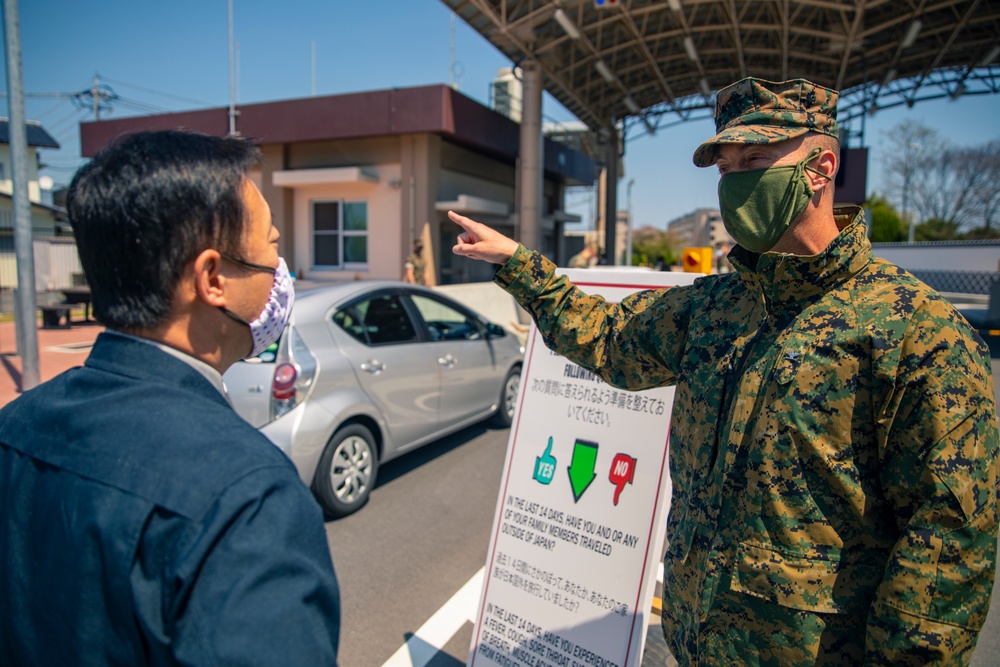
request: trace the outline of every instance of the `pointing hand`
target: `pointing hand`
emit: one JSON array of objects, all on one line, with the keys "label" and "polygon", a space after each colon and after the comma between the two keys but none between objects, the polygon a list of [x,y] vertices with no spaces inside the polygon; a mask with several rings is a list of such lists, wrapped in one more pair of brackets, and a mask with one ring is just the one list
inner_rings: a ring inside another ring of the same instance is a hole
[{"label": "pointing hand", "polygon": [[457,242],[453,249],[454,254],[502,265],[506,263],[513,256],[519,245],[516,241],[508,238],[489,227],[449,210],[448,215],[451,220],[464,229],[458,236]]}]

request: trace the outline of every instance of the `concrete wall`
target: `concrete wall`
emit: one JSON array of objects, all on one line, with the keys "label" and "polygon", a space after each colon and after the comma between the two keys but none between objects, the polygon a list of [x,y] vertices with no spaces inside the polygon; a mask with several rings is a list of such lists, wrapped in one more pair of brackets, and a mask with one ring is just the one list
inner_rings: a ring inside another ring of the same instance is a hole
[{"label": "concrete wall", "polygon": [[400,161],[400,143],[398,137],[387,136],[363,139],[346,139],[331,141],[319,141],[287,145],[285,169],[303,169],[326,168],[365,165],[373,165],[383,163],[395,163]]},{"label": "concrete wall", "polygon": [[402,207],[400,213],[401,225],[399,238],[400,276],[402,278],[402,263],[412,250],[413,241],[422,237],[425,224],[430,228],[431,251],[430,256],[435,259],[435,265],[425,270],[435,269],[435,281],[440,281],[438,271],[441,248],[437,241],[439,237],[440,219],[435,207],[440,187],[440,170],[442,146],[443,142],[439,136],[430,134],[414,134],[400,137],[399,142],[401,161],[401,179]]},{"label": "concrete wall", "polygon": [[294,206],[294,190],[273,185],[273,172],[286,169],[286,148],[282,145],[265,145],[261,147],[263,161],[260,170],[252,176],[265,199],[269,203],[273,223],[280,233],[279,242],[279,254],[288,260],[295,245]]}]

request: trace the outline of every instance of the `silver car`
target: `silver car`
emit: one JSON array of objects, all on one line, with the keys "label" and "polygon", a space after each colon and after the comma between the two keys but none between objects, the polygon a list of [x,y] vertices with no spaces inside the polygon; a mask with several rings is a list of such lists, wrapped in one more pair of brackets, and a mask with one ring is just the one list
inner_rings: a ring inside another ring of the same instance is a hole
[{"label": "silver car", "polygon": [[256,359],[237,363],[224,376],[235,409],[289,455],[302,477],[330,517],[341,517],[356,511],[367,501],[381,463],[488,417],[499,427],[510,426],[520,383],[523,348],[515,336],[453,300],[431,289],[389,281],[365,281],[326,287],[304,293],[296,299],[292,321],[276,346]]}]

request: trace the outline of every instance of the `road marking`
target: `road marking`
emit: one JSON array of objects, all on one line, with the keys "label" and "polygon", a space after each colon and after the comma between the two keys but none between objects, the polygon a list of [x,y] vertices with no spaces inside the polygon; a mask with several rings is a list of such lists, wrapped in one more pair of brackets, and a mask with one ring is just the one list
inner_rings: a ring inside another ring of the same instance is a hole
[{"label": "road marking", "polygon": [[466,622],[474,623],[477,605],[482,586],[485,568],[481,568],[467,583],[426,622],[410,638],[389,660],[384,663],[383,667],[424,667],[435,657]]},{"label": "road marking", "polygon": [[[382,667],[425,667],[444,647],[466,622],[475,623],[476,610],[483,581],[485,567],[481,569],[426,622],[416,632],[413,636],[384,663]],[[661,607],[661,599],[655,596],[652,605],[655,613],[659,615]],[[662,561],[658,564],[657,581],[662,583],[664,573]]]}]

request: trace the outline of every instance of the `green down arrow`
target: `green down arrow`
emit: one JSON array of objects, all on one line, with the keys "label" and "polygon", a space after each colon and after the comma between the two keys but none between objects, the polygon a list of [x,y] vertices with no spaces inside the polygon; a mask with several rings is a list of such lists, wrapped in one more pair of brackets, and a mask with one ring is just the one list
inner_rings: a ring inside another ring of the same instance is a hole
[{"label": "green down arrow", "polygon": [[596,477],[595,473],[598,443],[582,440],[577,440],[574,445],[571,463],[567,468],[575,502],[579,501],[585,491]]}]

